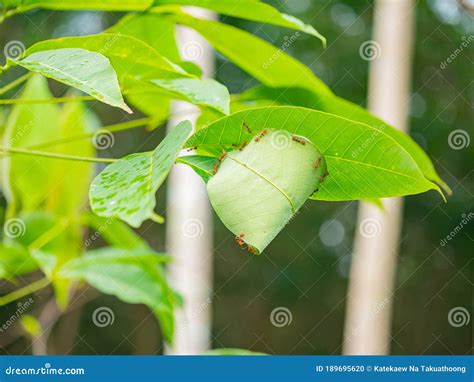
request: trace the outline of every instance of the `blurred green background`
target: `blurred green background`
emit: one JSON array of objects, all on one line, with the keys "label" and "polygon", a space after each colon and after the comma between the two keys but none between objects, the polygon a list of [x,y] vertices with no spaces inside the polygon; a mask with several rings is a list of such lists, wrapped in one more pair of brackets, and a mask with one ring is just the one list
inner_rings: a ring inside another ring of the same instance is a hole
[{"label": "blurred green background", "polygon": [[[440,243],[463,218],[473,212],[473,145],[457,150],[450,147],[448,137],[453,130],[462,129],[472,136],[474,87],[473,81],[474,41],[443,69],[442,64],[464,41],[474,34],[473,19],[455,0],[417,1],[413,75],[410,121],[411,135],[428,153],[440,174],[455,192],[446,204],[435,192],[406,198],[404,221],[396,281],[391,348],[393,354],[466,354],[472,352],[472,324],[456,328],[448,324],[448,312],[455,307],[464,307],[472,314],[474,233],[472,221],[445,246]],[[310,202],[302,210],[269,247],[263,256],[253,257],[235,245],[232,234],[216,219],[213,312],[213,347],[236,347],[273,354],[341,354],[346,296],[358,203],[332,203]],[[288,52],[305,63],[332,88],[337,95],[366,106],[368,63],[359,56],[359,46],[371,38],[373,1],[282,0],[272,2],[279,9],[315,26],[328,40],[327,50],[314,38],[301,34]],[[53,329],[50,351],[60,354],[160,354],[163,350],[158,327],[145,307],[127,305],[112,297],[101,295],[79,309],[65,315]],[[115,13],[33,11],[13,18],[0,26],[0,47],[12,40],[22,41],[26,46],[46,38],[97,33],[116,22],[123,14]],[[114,147],[102,155],[117,157],[136,151],[154,148],[163,136],[163,128],[151,133],[142,130],[117,134]],[[236,94],[258,83],[218,55],[216,77]],[[225,17],[225,22],[237,25],[279,46],[292,35],[291,31]],[[31,354],[30,340],[13,331],[0,337],[0,352],[4,354]],[[165,227],[146,222],[139,231],[158,250],[164,250]],[[113,309],[116,317],[115,324],[104,329],[91,325],[90,317],[96,308],[104,305]],[[104,125],[123,120],[123,115],[94,102],[87,105],[96,111]],[[290,325],[279,328],[271,324],[270,314],[276,307],[286,307],[293,317]],[[13,71],[0,79],[0,87],[9,82],[21,71]],[[0,322],[6,320],[17,307],[1,310]],[[50,84],[57,97],[67,90],[55,83]],[[163,189],[158,194],[160,209],[164,212],[165,195]],[[44,302],[52,291],[44,291]],[[129,338],[130,328],[136,328]]]}]

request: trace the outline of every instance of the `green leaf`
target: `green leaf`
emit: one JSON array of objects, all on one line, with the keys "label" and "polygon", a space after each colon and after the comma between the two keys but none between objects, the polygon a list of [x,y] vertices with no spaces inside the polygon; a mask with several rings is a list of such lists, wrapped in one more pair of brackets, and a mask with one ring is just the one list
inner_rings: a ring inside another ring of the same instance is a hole
[{"label": "green leaf", "polygon": [[193,28],[206,38],[213,47],[245,71],[267,86],[276,87],[300,87],[315,91],[321,94],[331,95],[332,93],[326,85],[314,75],[308,67],[285,53],[282,49],[278,49],[269,43],[249,33],[223,23],[195,18],[185,13],[178,13],[165,16],[177,23]]},{"label": "green leaf", "polygon": [[71,37],[41,42],[32,46],[26,51],[27,55],[43,50],[60,49],[80,49],[85,48],[103,55],[109,58],[118,76],[124,92],[140,110],[152,116],[156,116],[158,121],[163,116],[168,117],[169,98],[175,98],[182,99],[203,106],[209,106],[223,113],[228,113],[230,98],[226,87],[214,80],[201,80],[192,75],[187,73],[180,67],[167,59],[145,43],[133,37],[119,34],[106,33],[97,35],[82,37]]},{"label": "green leaf", "polygon": [[192,155],[188,155],[177,158],[176,162],[188,165],[207,183],[214,174],[215,169],[217,168],[220,163],[218,158],[210,156]]},{"label": "green leaf", "polygon": [[175,37],[175,25],[170,20],[151,14],[128,14],[122,18],[114,25],[110,28],[106,30],[106,33],[118,33],[134,37],[146,43],[152,47],[163,56],[177,63],[181,60]]},{"label": "green leaf", "polygon": [[448,185],[438,175],[430,158],[416,142],[408,135],[399,130],[394,128],[384,121],[378,118],[363,108],[340,97],[323,99],[322,105],[322,110],[326,111],[330,113],[334,113],[359,122],[367,124],[384,132],[398,142],[412,157],[424,175],[427,179],[436,183],[444,189],[447,194],[451,194],[452,192]]},{"label": "green leaf", "polygon": [[12,7],[16,6],[24,10],[40,8],[55,10],[90,10],[113,11],[142,11],[147,9],[153,4],[153,0],[59,0],[8,0],[8,5]]},{"label": "green leaf", "polygon": [[58,304],[61,308],[65,308],[68,302],[70,282],[57,276],[57,270],[61,265],[77,256],[81,253],[81,232],[78,226],[74,225],[70,225],[64,220],[58,220],[50,213],[37,211],[32,213],[18,215],[25,227],[24,234],[15,239],[17,243],[27,248],[31,257],[36,263],[42,271],[52,283],[54,287]]},{"label": "green leaf", "polygon": [[318,38],[326,45],[326,39],[310,25],[305,24],[300,20],[292,16],[280,12],[272,6],[256,0],[241,0],[237,1],[233,0],[154,0],[154,5],[179,5],[200,7],[209,9],[222,14],[230,16],[284,27],[297,30],[306,33],[310,34]]},{"label": "green leaf", "polygon": [[84,49],[98,53],[110,59],[113,64],[114,68],[120,76],[123,72],[127,73],[134,69],[133,65],[138,63],[166,71],[185,74],[183,70],[163,56],[147,44],[134,37],[115,33],[100,33],[100,34],[78,37],[68,37],[43,41],[33,45],[26,50],[25,55],[29,55],[40,51],[71,48]]},{"label": "green leaf", "polygon": [[17,243],[11,242],[13,243],[0,243],[0,279],[6,279],[13,280],[17,277],[33,271],[37,269],[37,265],[26,248]]},{"label": "green leaf", "polygon": [[185,121],[174,127],[171,131],[154,151],[129,155],[110,165],[93,180],[90,191],[91,208],[98,216],[116,217],[135,227],[140,226],[143,221],[151,217],[156,204],[155,193],[167,176],[192,129],[191,122]]},{"label": "green leaf", "polygon": [[121,108],[131,114],[131,109],[124,103],[115,71],[107,58],[101,54],[83,49],[73,48],[67,48],[63,49],[47,50],[30,54],[23,58],[13,62],[29,70],[53,79],[80,90],[109,105]]},{"label": "green leaf", "polygon": [[230,231],[234,233],[239,244],[246,247],[253,253],[260,254],[315,191],[327,170],[324,159],[314,145],[301,136],[292,135],[283,130],[265,130],[258,134],[244,149],[228,153],[219,168],[217,174],[212,177],[207,184],[207,188],[211,204],[219,217]]},{"label": "green leaf", "polygon": [[175,79],[156,79],[149,81],[154,84],[170,92],[183,96],[182,98],[196,105],[212,107],[224,114],[229,114],[230,110],[230,96],[227,88],[223,85],[212,79],[207,79],[203,80],[188,78],[177,78]]},{"label": "green leaf", "polygon": [[[59,216],[73,216],[81,212],[85,205],[88,195],[89,186],[92,179],[94,164],[85,162],[78,162],[50,161],[51,172],[49,176],[57,181],[50,190],[46,203],[46,208]],[[89,128],[95,119],[92,115],[88,115],[84,105],[80,102],[65,104],[61,111],[59,131],[54,139],[66,139],[70,137],[83,135],[93,130]],[[57,149],[72,155],[87,157],[93,157],[95,153],[91,138],[62,143]],[[51,147],[46,149],[50,151]]]},{"label": "green leaf", "polygon": [[[133,94],[127,94],[126,97],[129,103],[148,116],[152,119],[148,127],[149,131],[163,124],[169,118],[171,107],[171,100],[169,96],[163,94],[161,89]],[[138,87],[140,87],[139,83]]]},{"label": "green leaf", "polygon": [[[54,160],[24,156],[10,156],[2,161],[2,172],[8,179],[5,190],[10,206],[20,208],[27,213],[36,210],[39,205],[43,205],[48,197],[50,190],[56,186],[57,179],[50,176]],[[20,104],[14,106],[9,116],[4,137],[3,146],[15,148],[23,148],[44,143],[59,135],[60,128],[59,115],[59,107],[54,104]],[[48,86],[46,79],[40,76],[34,76],[27,83],[19,99],[39,99],[48,100],[53,98]]]},{"label": "green leaf", "polygon": [[432,189],[440,191],[437,186],[426,179],[413,158],[392,132],[387,131],[392,127],[386,126],[380,129],[323,112],[297,107],[265,107],[240,112],[221,119],[196,133],[187,143],[186,147],[194,147],[214,153],[228,147],[244,144],[261,130],[275,127],[286,130],[291,133],[304,136],[312,142],[326,158],[329,175],[320,190],[311,197],[315,199],[335,201],[369,199],[399,196],[421,193]]},{"label": "green leaf", "polygon": [[60,275],[66,278],[85,281],[95,288],[107,294],[111,294],[128,303],[137,304],[141,303],[147,305],[160,321],[165,338],[171,343],[174,328],[173,311],[176,297],[168,286],[162,271],[161,264],[166,258],[148,250],[135,250],[131,251],[114,248],[103,248],[98,250],[90,251],[86,255],[71,261],[62,268]]},{"label": "green leaf", "polygon": [[23,314],[20,319],[21,324],[23,328],[31,337],[36,338],[40,336],[42,332],[42,328],[40,322],[33,316],[27,314]]},{"label": "green leaf", "polygon": [[439,185],[449,194],[452,193],[450,189],[442,180],[437,173],[431,160],[418,144],[407,135],[375,116],[365,109],[340,97],[319,95],[311,91],[299,88],[271,88],[260,86],[248,90],[237,96],[236,102],[247,102],[249,103],[260,102],[264,99],[271,100],[283,104],[306,107],[327,112],[369,125],[377,129],[382,130],[399,142],[411,155],[427,179],[435,182]]},{"label": "green leaf", "polygon": [[127,249],[148,248],[147,242],[137,234],[127,225],[121,221],[113,218],[104,218],[87,212],[83,214],[83,222],[96,231],[90,232],[90,236],[86,240],[85,246],[87,247],[93,243],[100,235],[108,244],[116,248]]}]

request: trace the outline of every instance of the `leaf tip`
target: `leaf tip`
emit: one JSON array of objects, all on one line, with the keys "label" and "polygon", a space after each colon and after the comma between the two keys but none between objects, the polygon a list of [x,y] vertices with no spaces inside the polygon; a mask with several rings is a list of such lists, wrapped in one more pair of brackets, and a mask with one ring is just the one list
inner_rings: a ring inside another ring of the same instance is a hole
[{"label": "leaf tip", "polygon": [[125,111],[129,114],[133,114],[133,112],[131,108],[126,104],[123,102],[120,106],[121,109]]}]

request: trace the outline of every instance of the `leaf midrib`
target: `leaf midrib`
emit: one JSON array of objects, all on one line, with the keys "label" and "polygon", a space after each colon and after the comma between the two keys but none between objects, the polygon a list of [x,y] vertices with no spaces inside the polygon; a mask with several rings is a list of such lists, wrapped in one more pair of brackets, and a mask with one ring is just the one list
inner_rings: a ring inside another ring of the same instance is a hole
[{"label": "leaf midrib", "polygon": [[[344,161],[357,164],[363,166],[371,167],[372,168],[383,171],[392,173],[396,175],[406,177],[413,180],[420,181],[420,178],[414,177],[410,175],[403,173],[391,170],[387,168],[377,166],[369,163],[356,161],[341,157],[337,156],[327,155],[322,155],[326,158],[332,158],[332,159]],[[430,182],[425,178],[423,176],[422,180],[427,180],[425,181]]]},{"label": "leaf midrib", "polygon": [[[94,88],[89,85],[85,82],[76,77],[73,76],[65,72],[58,68],[46,64],[38,61],[36,61],[37,64],[46,68],[48,68],[63,74],[64,75],[69,78],[75,80],[90,89],[95,93],[98,93],[104,100],[108,100],[114,102],[115,104],[115,101],[97,88]],[[33,63],[33,61],[23,61],[23,60],[19,62],[22,63]],[[119,104],[123,104],[120,101]]]},{"label": "leaf midrib", "polygon": [[295,213],[295,210],[294,203],[286,192],[273,182],[264,175],[259,172],[246,164],[231,156],[227,157],[232,160],[246,169],[250,171],[268,183],[272,186],[284,196],[288,201],[291,207],[292,211],[292,213]]}]

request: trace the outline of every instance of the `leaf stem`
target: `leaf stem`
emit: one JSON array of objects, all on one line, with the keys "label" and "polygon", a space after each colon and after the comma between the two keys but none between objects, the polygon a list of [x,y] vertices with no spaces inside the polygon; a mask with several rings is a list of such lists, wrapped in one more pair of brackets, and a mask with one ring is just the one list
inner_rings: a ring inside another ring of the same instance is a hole
[{"label": "leaf stem", "polygon": [[89,133],[80,134],[74,135],[60,139],[53,140],[41,143],[36,145],[28,146],[28,149],[32,149],[47,148],[84,139],[91,138],[98,134],[102,131],[114,132],[118,132],[127,130],[139,127],[148,125],[153,120],[150,118],[143,118],[124,122],[102,127],[102,128],[93,132]]},{"label": "leaf stem", "polygon": [[84,101],[95,100],[95,98],[91,96],[72,96],[68,97],[63,97],[47,99],[12,99],[0,100],[0,105],[5,104],[3,105],[18,104],[51,104],[62,103],[75,102]]},{"label": "leaf stem", "polygon": [[2,95],[13,89],[21,84],[26,81],[34,75],[34,73],[30,72],[29,72],[24,75],[13,81],[0,89],[0,95]]},{"label": "leaf stem", "polygon": [[44,288],[50,284],[49,278],[43,278],[28,285],[22,288],[18,289],[11,293],[4,296],[0,297],[0,307],[8,304],[19,299],[37,291]]},{"label": "leaf stem", "polygon": [[65,219],[55,225],[33,241],[32,243],[28,245],[28,251],[31,252],[38,250],[60,235],[70,224],[69,220]]},{"label": "leaf stem", "polygon": [[53,153],[33,150],[17,148],[12,148],[0,147],[0,152],[11,154],[29,155],[49,158],[56,159],[60,159],[76,161],[84,162],[101,163],[114,163],[119,159],[108,158],[86,157],[76,156],[57,153]]},{"label": "leaf stem", "polygon": [[0,16],[0,24],[4,22],[7,19],[15,15],[20,14],[33,9],[38,8],[38,5],[34,4],[33,5],[25,6],[19,6],[15,8],[8,10],[4,9],[3,13]]},{"label": "leaf stem", "polygon": [[163,224],[165,221],[164,217],[154,212],[153,211],[149,219],[158,224]]}]

